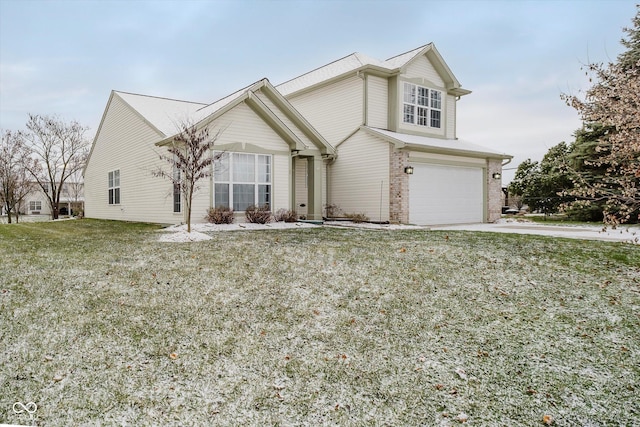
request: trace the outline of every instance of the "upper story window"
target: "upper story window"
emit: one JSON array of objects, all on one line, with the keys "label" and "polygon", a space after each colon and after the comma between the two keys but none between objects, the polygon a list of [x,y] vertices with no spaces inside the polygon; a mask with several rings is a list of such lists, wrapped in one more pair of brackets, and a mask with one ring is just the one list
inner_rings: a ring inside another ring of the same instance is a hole
[{"label": "upper story window", "polygon": [[428,127],[437,128],[441,128],[442,102],[442,92],[413,84],[404,82],[403,109],[403,122]]},{"label": "upper story window", "polygon": [[222,206],[231,208],[235,211],[245,211],[249,206],[271,204],[272,156],[268,155],[244,153],[223,153],[215,167],[214,178],[214,207]]},{"label": "upper story window", "polygon": [[118,170],[108,172],[108,204],[113,205],[120,204],[120,171]]}]

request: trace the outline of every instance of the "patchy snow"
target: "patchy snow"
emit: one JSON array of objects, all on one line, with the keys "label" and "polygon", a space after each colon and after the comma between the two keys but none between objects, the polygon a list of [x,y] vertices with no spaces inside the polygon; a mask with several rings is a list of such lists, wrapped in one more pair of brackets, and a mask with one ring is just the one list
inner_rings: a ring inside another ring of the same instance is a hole
[{"label": "patchy snow", "polygon": [[379,224],[363,222],[364,223],[355,223],[351,221],[327,221],[323,224],[326,226],[339,227],[362,228],[368,229],[387,230],[410,230],[423,229],[427,231],[428,227],[416,225],[396,224]]},{"label": "patchy snow", "polygon": [[[322,226],[333,227],[358,228],[372,230],[430,230],[473,231],[538,235],[556,237],[589,240],[597,240],[640,244],[640,226],[621,226],[615,229],[596,226],[576,225],[550,225],[537,223],[519,219],[505,218],[492,223],[463,224],[428,226],[397,224],[356,223],[349,221],[326,221]],[[276,230],[310,228],[317,228],[321,225],[302,222],[291,223],[281,222],[273,222],[266,224],[243,223],[225,224],[213,224],[209,223],[193,224],[191,234],[186,231],[186,225],[176,225],[159,230],[162,234],[159,240],[163,242],[193,242],[211,239],[211,235],[206,233],[226,231],[259,230]]]},{"label": "patchy snow", "polygon": [[573,225],[550,225],[531,222],[525,220],[507,219],[501,219],[495,223],[431,226],[430,229],[435,230],[470,231],[525,234],[588,240],[598,240],[629,243],[640,244],[640,227],[636,226],[620,226],[616,229],[608,228],[601,226]]},{"label": "patchy snow", "polygon": [[318,225],[300,222],[293,223],[279,222],[274,222],[265,224],[245,223],[223,224],[201,223],[203,224],[192,224],[190,234],[185,224],[172,226],[159,230],[162,234],[159,240],[162,242],[191,242],[207,240],[212,238],[207,232],[235,231],[248,230],[291,229],[312,228],[319,227]]}]

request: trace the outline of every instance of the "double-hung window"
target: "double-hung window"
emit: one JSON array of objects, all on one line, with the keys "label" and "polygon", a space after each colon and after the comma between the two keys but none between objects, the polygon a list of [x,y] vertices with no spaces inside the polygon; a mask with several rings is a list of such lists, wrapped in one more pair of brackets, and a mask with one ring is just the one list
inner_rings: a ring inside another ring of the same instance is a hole
[{"label": "double-hung window", "polygon": [[250,205],[271,205],[272,156],[268,155],[245,153],[222,153],[219,162],[215,163],[214,182],[214,207],[230,207],[235,211],[245,211]]},{"label": "double-hung window", "polygon": [[42,206],[41,201],[30,201],[29,204],[29,210],[32,211],[38,211],[42,210]]},{"label": "double-hung window", "polygon": [[428,127],[437,128],[441,128],[442,102],[442,92],[413,84],[405,82],[403,96],[403,122]]},{"label": "double-hung window", "polygon": [[115,205],[120,204],[120,170],[116,170],[108,172],[108,205]]}]

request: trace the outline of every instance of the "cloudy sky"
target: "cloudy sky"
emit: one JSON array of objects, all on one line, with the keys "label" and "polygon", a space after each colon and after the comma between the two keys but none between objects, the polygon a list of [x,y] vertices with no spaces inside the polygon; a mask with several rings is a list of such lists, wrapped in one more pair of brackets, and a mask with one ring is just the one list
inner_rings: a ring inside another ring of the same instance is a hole
[{"label": "cloudy sky", "polygon": [[[578,94],[590,86],[581,67],[587,63],[613,60],[621,51],[622,27],[630,26],[637,0],[509,1],[456,1],[318,0],[314,1],[132,0],[0,0],[0,129],[23,129],[28,113],[55,114],[68,121],[75,120],[89,127],[88,137],[95,135],[111,89],[209,103],[266,76],[275,85],[356,51],[382,60],[433,41],[464,88],[474,91],[458,103],[458,137],[514,156],[511,168],[527,158],[539,160],[550,147],[562,141],[570,142],[580,123],[577,114],[560,100],[560,93]],[[505,183],[509,181],[514,171],[505,171]]]}]

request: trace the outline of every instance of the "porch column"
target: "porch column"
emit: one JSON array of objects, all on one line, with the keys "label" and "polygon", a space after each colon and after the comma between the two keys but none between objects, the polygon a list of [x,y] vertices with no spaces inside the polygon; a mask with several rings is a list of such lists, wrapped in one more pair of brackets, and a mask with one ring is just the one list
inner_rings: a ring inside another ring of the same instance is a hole
[{"label": "porch column", "polygon": [[315,155],[307,158],[308,189],[307,212],[307,219],[321,221],[322,219],[322,177],[323,179],[322,168],[323,162],[320,155]]}]

